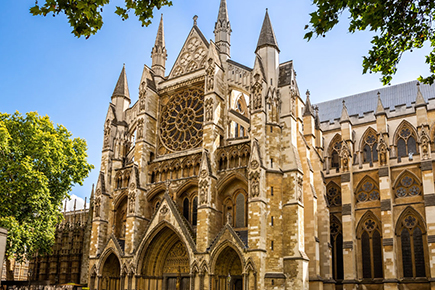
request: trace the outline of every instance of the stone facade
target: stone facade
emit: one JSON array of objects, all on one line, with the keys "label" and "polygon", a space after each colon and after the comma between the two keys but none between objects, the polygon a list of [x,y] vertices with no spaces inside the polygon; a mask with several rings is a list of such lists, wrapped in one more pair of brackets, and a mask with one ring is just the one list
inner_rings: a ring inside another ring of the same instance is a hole
[{"label": "stone facade", "polygon": [[173,68],[166,74],[166,52],[162,17],[152,52],[152,67],[145,66],[139,86],[138,101],[132,105],[124,66],[113,93],[104,125],[104,140],[100,172],[94,194],[89,259],[89,286],[91,290],[146,290],[205,289],[209,290],[300,289],[430,289],[434,268],[432,254],[435,227],[426,220],[435,210],[434,184],[431,158],[434,134],[431,108],[417,88],[413,91],[415,104],[394,110],[384,108],[380,99],[372,104],[377,112],[365,113],[363,117],[349,115],[346,106],[339,105],[339,115],[331,119],[322,118],[317,109],[328,111],[328,104],[311,105],[309,90],[301,98],[292,61],[280,62],[278,45],[267,11],[255,51],[254,67],[250,68],[231,60],[230,45],[231,27],[225,0],[221,0],[214,32],[216,40],[208,42],[199,29],[196,18]]},{"label": "stone facade", "polygon": [[[37,256],[29,262],[30,279],[34,285],[40,284],[54,285],[70,283],[81,284],[87,284],[89,264],[88,263],[90,236],[92,217],[91,219],[92,211],[86,208],[86,200],[84,209],[65,212],[63,214],[65,219],[56,227],[55,239],[51,254],[44,256]],[[29,280],[26,276],[24,280]]]}]

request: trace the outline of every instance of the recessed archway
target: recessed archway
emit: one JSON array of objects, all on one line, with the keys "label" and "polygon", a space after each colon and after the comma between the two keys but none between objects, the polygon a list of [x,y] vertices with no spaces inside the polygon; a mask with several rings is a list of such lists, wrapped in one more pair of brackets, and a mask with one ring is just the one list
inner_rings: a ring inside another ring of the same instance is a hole
[{"label": "recessed archway", "polygon": [[242,262],[240,257],[236,251],[231,247],[229,246],[222,250],[216,260],[216,263],[214,269],[214,279],[213,283],[216,290],[243,290],[243,275],[242,277],[243,269]]},{"label": "recessed archway", "polygon": [[147,289],[147,285],[150,289],[173,290],[186,290],[190,289],[190,264],[189,253],[184,243],[176,233],[170,228],[165,226],[154,236],[144,252],[140,278],[138,280],[139,283],[138,288]]},{"label": "recessed archway", "polygon": [[102,290],[120,290],[120,263],[117,257],[114,253],[112,253],[106,258],[102,271],[102,276],[100,282],[100,287],[98,287]]}]

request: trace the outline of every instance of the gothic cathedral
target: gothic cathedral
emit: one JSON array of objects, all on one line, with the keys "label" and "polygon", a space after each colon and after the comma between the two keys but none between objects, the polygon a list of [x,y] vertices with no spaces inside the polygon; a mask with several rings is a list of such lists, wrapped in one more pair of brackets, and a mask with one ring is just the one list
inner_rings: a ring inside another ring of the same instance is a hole
[{"label": "gothic cathedral", "polygon": [[163,18],[161,19],[152,53],[152,68],[145,66],[139,86],[138,102],[131,104],[125,68],[121,72],[111,99],[104,125],[104,140],[99,177],[93,195],[88,274],[90,290],[171,290],[342,289],[435,289],[435,213],[435,195],[432,159],[435,113],[434,88],[413,82],[380,90],[320,104],[311,105],[309,92],[301,97],[292,61],[280,62],[278,44],[267,10],[255,50],[253,69],[231,60],[230,47],[231,27],[225,0],[221,0],[214,32],[216,41],[207,41],[197,25],[196,18],[172,69],[167,73]]}]

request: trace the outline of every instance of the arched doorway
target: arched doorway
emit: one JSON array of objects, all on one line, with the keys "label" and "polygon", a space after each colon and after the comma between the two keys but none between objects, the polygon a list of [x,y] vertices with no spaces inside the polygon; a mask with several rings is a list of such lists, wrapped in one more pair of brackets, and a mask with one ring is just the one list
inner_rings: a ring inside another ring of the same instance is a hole
[{"label": "arched doorway", "polygon": [[190,290],[190,264],[188,251],[185,245],[174,231],[167,226],[158,232],[148,246],[143,257],[143,263],[139,281],[138,289],[175,290]]},{"label": "arched doorway", "polygon": [[220,253],[216,261],[214,273],[214,284],[215,290],[243,290],[242,262],[239,256],[235,250],[231,247],[227,247]]},{"label": "arched doorway", "polygon": [[105,261],[102,272],[102,276],[100,281],[100,285],[99,289],[104,290],[120,290],[120,264],[118,259],[116,255],[112,253],[112,254],[109,255]]}]

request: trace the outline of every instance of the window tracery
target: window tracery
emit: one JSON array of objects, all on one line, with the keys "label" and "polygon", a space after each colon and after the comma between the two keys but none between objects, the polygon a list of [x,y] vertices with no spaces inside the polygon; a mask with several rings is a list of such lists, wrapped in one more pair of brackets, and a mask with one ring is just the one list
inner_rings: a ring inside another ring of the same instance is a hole
[{"label": "window tracery", "polygon": [[333,276],[334,280],[342,280],[344,276],[343,259],[343,242],[342,229],[342,225],[339,219],[335,216],[331,214],[330,223],[330,237],[331,241],[332,253]]},{"label": "window tracery", "polygon": [[379,189],[376,183],[371,178],[367,177],[365,177],[360,183],[357,188],[356,193],[356,198],[358,202],[364,202],[368,201],[379,200],[380,196]]},{"label": "window tracery", "polygon": [[415,176],[409,172],[406,172],[400,176],[399,177],[397,181],[396,180],[395,193],[396,197],[401,197],[414,196],[421,195],[422,190],[420,182],[419,182]]},{"label": "window tracery", "polygon": [[418,214],[413,209],[409,208],[402,213],[400,220],[399,218],[397,233],[400,233],[399,237],[402,260],[403,273],[403,277],[407,278],[426,277],[426,266],[424,250],[423,235],[425,232],[425,227]]},{"label": "window tracery", "polygon": [[381,228],[380,223],[376,217],[369,210],[361,220],[358,227],[358,238],[360,239],[361,247],[362,277],[366,279],[383,278],[382,242],[381,233]]},{"label": "window tracery", "polygon": [[330,166],[331,168],[335,168],[338,170],[340,167],[340,155],[342,147],[342,139],[340,135],[338,133],[331,141],[329,151],[330,159],[331,161]]},{"label": "window tracery", "polygon": [[403,122],[401,126],[398,129],[396,139],[397,152],[397,156],[400,157],[412,156],[413,154],[417,153],[417,149],[416,142],[417,138],[416,133],[413,127],[407,122]]},{"label": "window tracery", "polygon": [[341,198],[341,188],[333,182],[330,182],[327,187],[327,196],[328,202],[331,208],[332,207],[337,206],[341,206],[342,203]]},{"label": "window tracery", "polygon": [[194,148],[200,145],[202,141],[202,127],[204,115],[203,99],[202,101],[203,91],[199,88],[195,88],[179,92],[178,92],[171,96],[167,104],[162,108],[162,115],[160,123],[160,138],[163,145],[168,149],[172,151],[180,151]]},{"label": "window tracery", "polygon": [[371,128],[370,127],[364,135],[363,140],[363,141],[361,145],[363,154],[363,162],[372,164],[373,162],[377,162],[378,160],[378,139],[377,134],[375,130]]}]

